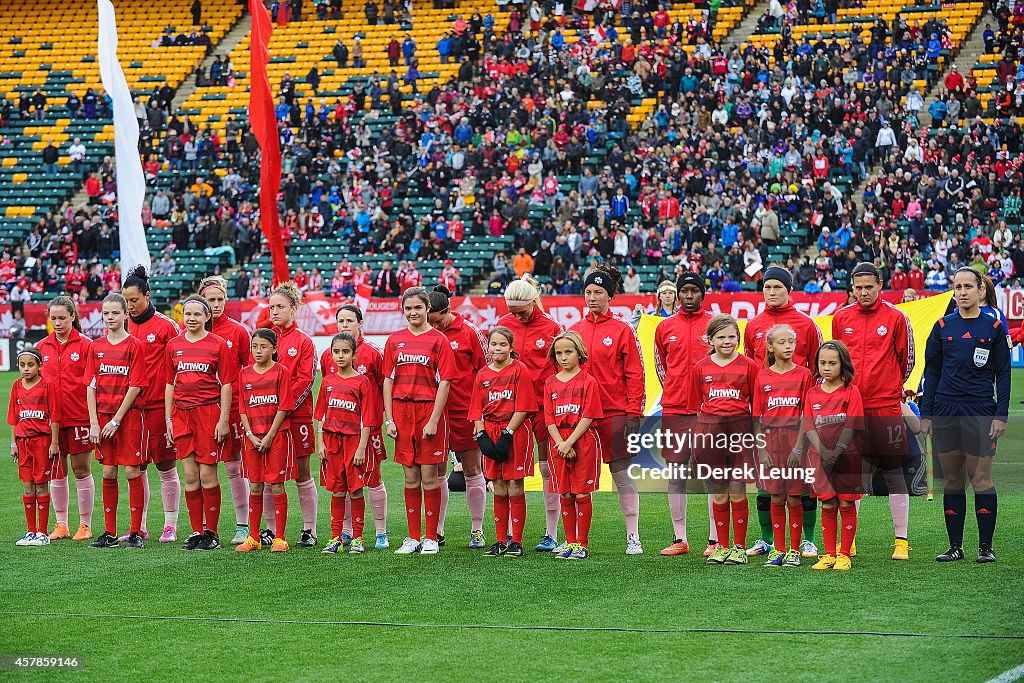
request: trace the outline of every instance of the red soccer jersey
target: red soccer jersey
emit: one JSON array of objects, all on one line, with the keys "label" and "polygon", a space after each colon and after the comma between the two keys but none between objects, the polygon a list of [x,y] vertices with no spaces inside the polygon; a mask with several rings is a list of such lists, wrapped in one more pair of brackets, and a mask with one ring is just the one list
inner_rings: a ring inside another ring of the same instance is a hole
[{"label": "red soccer jersey", "polygon": [[[245,367],[253,363],[251,352],[251,338],[247,329],[241,324],[226,315],[214,320],[212,332],[218,336],[224,339],[229,351],[229,362],[234,363],[239,372]],[[237,402],[240,395],[237,379],[233,389],[233,412],[237,411],[239,406]]]},{"label": "red soccer jersey", "polygon": [[[130,387],[146,388],[151,380],[145,361],[145,351],[144,344],[130,335],[116,344],[112,343],[105,337],[92,342],[86,366],[85,381],[95,390],[97,411],[100,414],[115,414],[120,408],[122,402]],[[164,383],[158,381],[163,387]]]},{"label": "red soccer jersey", "polygon": [[513,360],[510,364],[500,370],[493,370],[489,365],[480,370],[474,383],[468,416],[469,420],[480,420],[502,424],[509,422],[515,412],[534,412],[538,410],[532,378],[529,369],[520,360]]},{"label": "red soccer jersey", "polygon": [[798,365],[784,373],[779,373],[769,368],[763,368],[757,374],[754,387],[754,395],[753,414],[760,419],[763,427],[779,427],[795,425],[803,414],[803,400],[807,390],[814,384],[811,372],[804,367]]},{"label": "red soccer jersey", "polygon": [[830,393],[826,392],[820,384],[809,388],[804,400],[804,432],[815,431],[825,448],[834,449],[840,436],[845,429],[849,428],[855,430],[855,435],[846,452],[857,451],[857,434],[864,429],[864,410],[860,391],[852,384],[842,387]]},{"label": "red soccer jersey", "polygon": [[455,373],[446,407],[447,414],[461,418],[467,414],[470,408],[470,401],[477,373],[489,363],[486,338],[474,324],[456,314],[453,322],[442,332],[448,340],[452,351],[455,363]]},{"label": "red soccer jersey", "polygon": [[86,426],[90,423],[86,398],[86,390],[87,382],[85,377],[86,365],[91,341],[73,328],[67,341],[61,344],[52,333],[36,345],[43,357],[41,375],[55,384],[57,388],[57,400],[61,403],[60,407],[63,418],[62,427]]},{"label": "red soccer jersey", "polygon": [[164,384],[160,380],[166,376],[166,347],[168,342],[180,334],[180,329],[171,319],[154,310],[152,317],[139,325],[129,319],[128,332],[144,344],[144,360],[148,377],[159,380],[150,382],[142,392],[135,403],[141,409],[162,409],[164,405]]},{"label": "red soccer jersey", "polygon": [[748,322],[743,333],[744,354],[755,362],[759,368],[764,366],[766,359],[766,334],[775,324],[789,324],[796,334],[796,348],[794,353],[793,362],[813,370],[814,357],[822,342],[821,332],[814,320],[797,309],[791,303],[775,308],[765,307],[761,312]]},{"label": "red soccer jersey", "polygon": [[[238,384],[240,388],[239,401],[240,414],[245,415],[248,421],[250,429],[257,437],[263,437],[270,431],[277,414],[280,410],[288,411],[293,403],[290,374],[280,363],[276,363],[264,373],[257,372],[253,366],[246,367],[240,372]],[[281,425],[279,433],[290,430],[290,422],[287,416]]]},{"label": "red soccer jersey", "polygon": [[234,364],[226,342],[216,335],[209,333],[197,342],[188,341],[184,335],[174,338],[168,343],[166,353],[166,382],[174,386],[174,406],[183,409],[218,403],[220,399],[221,387],[233,383],[238,376],[238,369]]},{"label": "red soccer jersey", "polygon": [[294,405],[290,418],[297,422],[311,422],[313,412],[313,398],[312,393],[316,369],[316,361],[315,346],[311,338],[295,325],[284,331],[276,327],[272,328],[278,336],[278,360],[291,374]]},{"label": "red soccer jersey", "polygon": [[694,366],[692,379],[700,416],[733,417],[750,416],[752,395],[758,370],[757,365],[750,359],[742,355],[738,356],[724,366],[719,366],[710,356],[702,358]]},{"label": "red soccer jersey", "polygon": [[567,382],[563,382],[555,376],[548,378],[544,387],[544,409],[546,423],[562,429],[574,429],[584,418],[599,419],[604,417],[598,383],[594,377],[583,372],[580,372]]},{"label": "red soccer jersey", "polygon": [[[361,337],[357,342],[355,368],[359,373],[367,376],[374,390],[374,399],[377,412],[383,421],[383,352],[378,346]],[[324,377],[337,374],[337,367],[334,362],[330,347],[323,352],[320,359],[321,373]],[[371,426],[376,427],[382,426],[382,422]]]},{"label": "red soccer jersey", "polygon": [[833,316],[832,327],[833,338],[847,345],[855,371],[853,383],[860,389],[866,408],[897,407],[902,401],[904,384],[913,370],[915,363],[915,344],[912,326],[903,311],[879,297],[873,306],[866,308],[856,302],[841,309]]},{"label": "red soccer jersey", "polygon": [[593,376],[598,382],[604,413],[608,415],[642,415],[646,402],[644,366],[636,333],[629,324],[616,318],[609,312],[596,318],[589,311],[584,318],[573,325],[570,329],[580,334],[588,352],[588,361],[583,367],[584,372]]},{"label": "red soccer jersey", "polygon": [[692,314],[681,311],[659,323],[655,332],[654,357],[656,370],[663,387],[661,403],[663,415],[696,415],[700,406],[695,400],[692,368],[699,359],[707,357],[709,346],[706,336],[707,326],[713,316],[710,312],[702,310]]},{"label": "red soccer jersey", "polygon": [[383,354],[384,376],[393,380],[392,397],[397,400],[434,402],[440,381],[453,381],[456,375],[454,355],[449,342],[442,332],[432,329],[416,336],[407,329],[394,333],[387,340]]},{"label": "red soccer jersey", "polygon": [[363,427],[373,427],[381,424],[382,420],[376,409],[373,399],[374,390],[368,377],[360,374],[345,379],[336,374],[324,378],[320,386],[315,408],[314,419],[321,422],[322,429],[330,432],[351,435],[358,435]]},{"label": "red soccer jersey", "polygon": [[25,389],[20,376],[13,384],[8,411],[8,424],[12,425],[15,437],[47,436],[51,434],[51,423],[61,421],[60,406],[58,399],[58,384],[43,379],[30,389]]},{"label": "red soccer jersey", "polygon": [[544,385],[547,379],[559,371],[547,356],[554,337],[563,331],[562,325],[535,306],[534,312],[528,322],[524,323],[510,313],[503,316],[497,322],[497,326],[504,326],[512,331],[514,339],[513,349],[518,353],[520,361],[524,363],[530,372],[535,392],[538,409],[543,406],[544,394]]}]

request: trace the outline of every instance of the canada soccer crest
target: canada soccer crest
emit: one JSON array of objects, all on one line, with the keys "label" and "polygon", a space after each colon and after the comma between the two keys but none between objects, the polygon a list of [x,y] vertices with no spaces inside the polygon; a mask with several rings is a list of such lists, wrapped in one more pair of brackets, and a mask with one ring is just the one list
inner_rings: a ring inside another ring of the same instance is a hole
[{"label": "canada soccer crest", "polygon": [[76,362],[80,359],[80,355],[76,352],[74,352],[70,354],[70,358],[71,360]]},{"label": "canada soccer crest", "polygon": [[361,374],[365,374],[366,372],[366,367],[365,365],[362,365],[358,366],[357,371]]},{"label": "canada soccer crest", "polygon": [[233,342],[230,340],[225,340],[226,344],[229,349],[233,348]]},{"label": "canada soccer crest", "polygon": [[450,343],[452,350],[458,350],[459,348],[459,344],[458,342],[453,340]]},{"label": "canada soccer crest", "polygon": [[293,347],[288,350],[288,354],[290,357],[294,357],[298,354],[298,349],[294,347]]},{"label": "canada soccer crest", "polygon": [[542,338],[536,340],[535,344],[538,349],[542,348],[545,346],[545,342]]},{"label": "canada soccer crest", "polygon": [[876,329],[877,334],[880,336],[884,336],[888,331],[887,329],[883,324]]},{"label": "canada soccer crest", "polygon": [[610,347],[613,343],[613,341],[611,337],[605,337],[602,342],[606,347]]},{"label": "canada soccer crest", "polygon": [[149,343],[153,343],[156,341],[156,337],[155,333],[149,333],[146,338]]}]

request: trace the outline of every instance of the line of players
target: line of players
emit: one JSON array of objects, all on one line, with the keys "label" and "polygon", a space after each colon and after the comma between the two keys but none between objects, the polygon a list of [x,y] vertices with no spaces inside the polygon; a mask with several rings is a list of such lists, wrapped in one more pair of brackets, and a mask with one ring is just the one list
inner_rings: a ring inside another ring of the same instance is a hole
[{"label": "line of players", "polygon": [[[362,338],[360,309],[348,305],[337,312],[341,333],[319,361],[324,378],[314,412],[312,390],[316,361],[312,341],[294,325],[302,295],[288,283],[270,295],[270,330],[258,330],[251,342],[245,328],[223,315],[227,283],[211,277],[183,305],[184,334],[151,307],[145,271],[134,271],[124,283],[125,298],[110,296],[102,305],[108,336],[90,344],[81,334],[74,303],[60,297],[49,306],[54,334],[18,358],[23,377],[13,391],[9,420],[16,426],[29,532],[18,544],[37,545],[68,536],[66,458],[70,454],[83,517],[76,539],[91,537],[88,455],[93,445],[103,465],[105,528],[95,547],[142,547],[149,494],[142,473],[151,462],[159,469],[166,517],[161,541],[175,541],[178,496],[175,460],[181,460],[191,531],[184,549],[216,549],[221,495],[215,465],[225,461],[236,511],[238,551],[287,550],[285,479],[296,479],[304,524],[297,546],[316,545],[316,490],[308,464],[314,448],[321,453],[321,484],[332,491],[330,552],[361,552],[367,489],[377,531],[375,548],[387,548],[387,494],[378,474],[384,457],[382,428],[395,440],[395,460],[403,465],[409,534],[397,552],[432,554],[443,544],[448,453],[454,449],[464,467],[472,526],[470,548],[484,548],[485,475],[494,482],[496,539],[486,555],[521,555],[526,510],[521,480],[533,473],[533,442],[538,443],[547,525],[538,548],[565,559],[586,558],[589,523],[602,460],[609,464],[626,525],[626,554],[642,554],[638,528],[639,494],[628,472],[627,436],[637,431],[645,400],[643,364],[635,332],[609,312],[621,278],[612,267],[592,271],[584,285],[588,314],[567,333],[541,310],[537,287],[524,279],[511,283],[505,296],[510,310],[485,342],[481,332],[451,311],[448,292],[411,289],[402,299],[408,328],[391,336],[383,352]],[[791,464],[820,457],[834,470],[836,462],[861,463],[861,454],[885,472],[896,537],[894,559],[908,559],[909,498],[901,466],[907,443],[901,398],[903,383],[913,367],[913,333],[903,313],[879,299],[880,279],[869,263],[852,273],[857,301],[834,316],[832,342],[822,345],[818,327],[789,303],[792,275],[778,266],[765,271],[765,310],[748,324],[744,338],[747,356],[739,356],[736,321],[703,311],[704,282],[697,275],[683,275],[676,287],[681,310],[657,328],[655,351],[666,427],[710,433],[750,433],[754,413],[770,445],[760,459]],[[813,546],[815,500],[794,490],[763,490],[756,504],[763,537],[746,548],[747,504],[743,481],[712,482],[710,538],[706,555],[711,563],[745,563],[747,557],[767,553],[769,566],[793,566],[818,551]],[[837,508],[845,530],[856,529],[856,504],[865,486],[859,471],[850,490],[824,496],[819,482],[826,553],[816,566],[849,568],[854,533],[836,550]],[[685,480],[670,483],[669,501],[676,538],[662,555],[687,554]],[[117,538],[117,466],[126,467],[132,515],[128,535]],[[832,404],[851,421],[841,429],[787,429],[803,413],[820,421]],[[786,386],[827,393],[795,407],[791,400],[771,401]],[[666,454],[668,460],[720,462],[727,451]],[[47,481],[51,481],[58,525],[47,535]],[[559,515],[563,522],[566,543],[555,542]],[[977,491],[976,462],[965,459]],[[823,382],[811,387],[809,366]],[[731,520],[736,544],[727,543]],[[989,505],[994,528],[994,488]]]}]

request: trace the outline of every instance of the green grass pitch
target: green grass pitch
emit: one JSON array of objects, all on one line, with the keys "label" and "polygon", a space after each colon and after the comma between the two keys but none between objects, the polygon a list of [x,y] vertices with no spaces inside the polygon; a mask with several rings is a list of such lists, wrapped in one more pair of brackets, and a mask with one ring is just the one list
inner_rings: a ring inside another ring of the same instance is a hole
[{"label": "green grass pitch", "polygon": [[[890,561],[891,523],[885,499],[868,499],[863,502],[854,569],[849,573],[766,570],[757,565],[706,568],[700,556],[708,524],[704,498],[691,497],[688,533],[696,553],[669,559],[657,555],[673,536],[665,495],[643,495],[641,528],[646,555],[624,556],[624,528],[615,495],[604,491],[595,496],[591,561],[565,564],[533,552],[520,559],[487,559],[465,548],[470,528],[464,494],[452,493],[447,526],[448,546],[436,557],[401,557],[369,549],[364,557],[324,556],[317,550],[293,550],[286,554],[189,553],[151,540],[142,552],[92,550],[66,540],[44,548],[16,548],[13,542],[25,532],[16,467],[5,457],[0,475],[0,655],[79,655],[85,663],[75,680],[328,680],[349,676],[365,680],[425,679],[472,680],[578,679],[583,680],[881,680],[930,681],[952,674],[959,681],[983,681],[1024,662],[1024,641],[991,637],[1024,634],[1024,531],[1022,386],[1024,374],[1017,370],[1013,406],[1017,414],[1001,447],[995,481],[1001,488],[996,565],[978,566],[972,561],[977,535],[970,503],[966,536],[968,561],[952,566],[937,565],[932,557],[946,548],[940,501],[912,500],[910,563]],[[405,529],[400,468],[387,462],[392,543],[400,542]],[[526,542],[535,542],[544,529],[541,494],[530,493]],[[158,480],[153,468],[149,528],[160,529],[162,517]],[[234,517],[225,481],[221,528],[229,539]],[[296,536],[301,524],[294,486],[290,485],[290,536]],[[320,538],[327,536],[329,497],[320,491]],[[5,401],[16,373],[3,373],[0,385]],[[33,680],[61,679],[67,672],[31,673]],[[98,464],[96,526],[102,527]],[[120,520],[125,518],[126,487],[122,478]],[[188,526],[183,504],[178,533]],[[72,490],[72,531],[78,523]],[[493,536],[493,524],[485,517],[485,534]],[[0,681],[20,674],[0,670]]]}]

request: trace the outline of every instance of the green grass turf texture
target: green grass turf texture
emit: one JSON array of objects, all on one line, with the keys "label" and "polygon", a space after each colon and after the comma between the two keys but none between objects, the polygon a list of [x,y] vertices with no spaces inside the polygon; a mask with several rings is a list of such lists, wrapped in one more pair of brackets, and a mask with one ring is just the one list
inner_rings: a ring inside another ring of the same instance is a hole
[{"label": "green grass turf texture", "polygon": [[[911,562],[891,562],[892,528],[886,499],[865,499],[862,509],[853,572],[813,572],[808,561],[798,570],[766,570],[760,566],[706,567],[701,556],[708,522],[704,497],[690,496],[688,531],[695,553],[670,559],[657,554],[673,537],[665,495],[642,495],[641,526],[646,555],[624,556],[624,527],[615,494],[603,491],[596,495],[590,561],[565,563],[531,550],[544,529],[541,493],[528,493],[527,556],[489,559],[465,548],[470,528],[464,493],[453,493],[448,510],[447,545],[439,555],[403,557],[371,549],[363,556],[324,556],[317,550],[293,549],[287,554],[179,551],[180,543],[162,545],[153,538],[141,552],[94,550],[68,540],[43,548],[17,548],[13,542],[25,532],[16,467],[6,458],[0,468],[0,613],[0,654],[82,655],[86,666],[75,679],[228,680],[262,679],[321,680],[351,675],[361,679],[538,680],[569,677],[585,680],[821,680],[934,680],[951,672],[961,681],[983,681],[1024,661],[1024,640],[952,639],[949,634],[1023,634],[1024,496],[1020,493],[1024,424],[1020,417],[1024,372],[1015,371],[1015,419],[1000,446],[996,484],[1002,484],[994,566],[974,563],[977,533],[969,501],[965,562],[945,567],[932,559],[947,547],[940,501],[911,500]],[[390,498],[389,525],[394,549],[406,531],[400,469],[390,460],[384,470]],[[654,629],[743,629],[745,633],[575,631],[450,628],[457,624]],[[157,474],[151,467],[150,529],[161,529],[162,511]],[[235,526],[229,491],[222,473],[223,506],[220,526],[226,542]],[[110,615],[259,619],[267,622],[129,619]],[[289,484],[291,542],[301,528],[300,510],[293,484]],[[329,494],[320,490],[319,527],[321,544],[329,532]],[[348,621],[407,623],[419,626],[276,623],[284,620],[307,622]],[[96,528],[101,530],[100,467],[96,464]],[[122,476],[119,522],[127,521],[127,489]],[[942,637],[850,635],[859,632],[935,634]],[[6,398],[16,373],[2,373],[0,388]],[[78,527],[75,493],[71,487],[71,529]],[[187,536],[187,515],[182,502],[178,535]],[[493,534],[490,499],[484,526],[489,542]],[[61,672],[32,673],[33,680],[63,677]],[[372,522],[367,504],[367,538],[372,546]],[[764,633],[821,630],[835,634]],[[53,617],[9,612],[62,613]],[[757,528],[751,497],[752,533]]]}]

